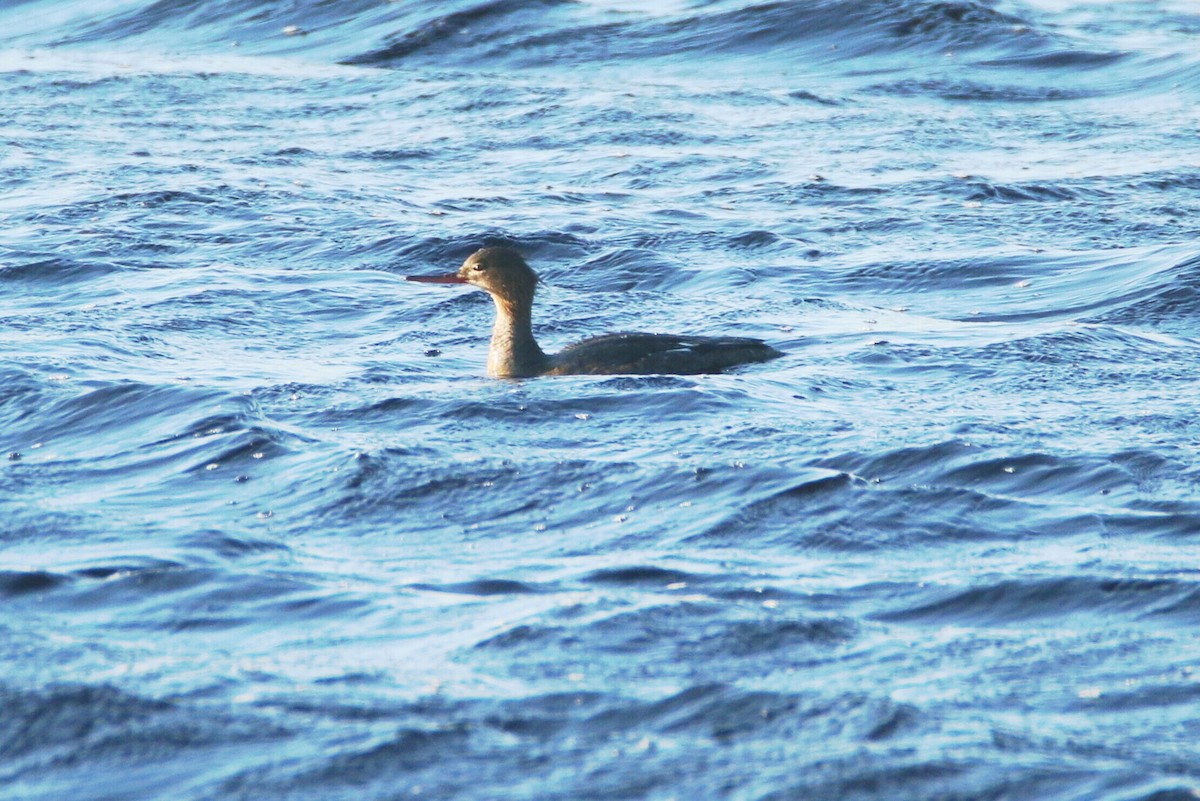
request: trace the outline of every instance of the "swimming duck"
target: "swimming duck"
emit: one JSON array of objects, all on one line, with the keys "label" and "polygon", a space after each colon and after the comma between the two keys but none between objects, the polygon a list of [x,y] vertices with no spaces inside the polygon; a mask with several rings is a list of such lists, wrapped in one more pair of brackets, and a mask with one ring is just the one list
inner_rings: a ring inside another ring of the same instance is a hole
[{"label": "swimming duck", "polygon": [[532,308],[538,277],[516,250],[506,247],[485,247],[471,254],[456,273],[438,276],[406,276],[408,281],[443,284],[469,284],[489,292],[495,304],[496,314],[488,356],[487,373],[491,377],[514,378],[550,375],[596,374],[672,374],[679,375],[713,373],[741,364],[768,361],[784,354],[759,339],[736,337],[695,337],[631,332],[608,334],[590,338],[569,346],[557,354],[545,354],[532,334]]}]

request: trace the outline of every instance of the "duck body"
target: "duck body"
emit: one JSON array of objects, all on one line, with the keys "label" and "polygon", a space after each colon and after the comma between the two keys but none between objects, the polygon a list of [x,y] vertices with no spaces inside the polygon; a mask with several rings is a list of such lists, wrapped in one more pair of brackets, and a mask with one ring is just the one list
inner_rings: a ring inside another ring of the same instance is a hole
[{"label": "duck body", "polygon": [[694,337],[634,332],[608,334],[590,338],[569,346],[557,354],[544,354],[533,335],[531,311],[538,278],[517,251],[506,247],[488,247],[472,253],[456,273],[442,276],[408,276],[407,280],[426,283],[469,284],[485,290],[491,295],[497,311],[488,355],[488,375],[495,377],[514,378],[554,375],[672,374],[685,375],[720,372],[736,365],[767,361],[784,355],[759,339],[736,337]]},{"label": "duck body", "polygon": [[593,337],[571,345],[550,358],[552,364],[546,374],[553,375],[584,374],[666,374],[685,375],[715,373],[740,364],[766,361],[784,355],[759,339],[735,337],[695,337],[635,332],[609,334]]}]

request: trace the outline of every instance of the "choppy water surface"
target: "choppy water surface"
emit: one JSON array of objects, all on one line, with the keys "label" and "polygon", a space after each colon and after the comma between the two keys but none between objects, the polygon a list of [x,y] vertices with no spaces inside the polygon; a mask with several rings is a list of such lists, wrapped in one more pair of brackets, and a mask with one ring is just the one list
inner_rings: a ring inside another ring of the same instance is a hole
[{"label": "choppy water surface", "polygon": [[[808,0],[801,2],[353,2],[11,0],[0,5],[0,515],[0,779],[6,799],[1189,799],[1200,790],[1200,338],[1200,10],[1191,2]],[[548,348],[613,329],[760,336],[786,351],[786,359],[712,377],[483,378],[491,305],[482,293],[402,283],[400,275],[451,270],[477,245],[515,244],[544,277],[535,328]]]}]

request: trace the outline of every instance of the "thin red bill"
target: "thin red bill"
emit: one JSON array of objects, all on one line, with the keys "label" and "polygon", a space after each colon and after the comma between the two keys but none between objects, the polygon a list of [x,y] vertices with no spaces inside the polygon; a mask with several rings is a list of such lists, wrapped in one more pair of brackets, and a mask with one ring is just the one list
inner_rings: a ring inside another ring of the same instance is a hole
[{"label": "thin red bill", "polygon": [[406,276],[406,280],[415,282],[445,284],[456,284],[467,283],[467,279],[460,277],[456,272],[451,274],[436,276]]}]

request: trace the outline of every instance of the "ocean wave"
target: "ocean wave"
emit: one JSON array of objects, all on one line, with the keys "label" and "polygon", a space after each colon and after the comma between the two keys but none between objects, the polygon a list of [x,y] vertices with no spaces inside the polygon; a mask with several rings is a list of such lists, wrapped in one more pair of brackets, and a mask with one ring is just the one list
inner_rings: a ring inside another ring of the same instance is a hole
[{"label": "ocean wave", "polygon": [[1048,85],[1025,86],[1017,84],[997,84],[952,77],[940,78],[912,78],[869,86],[867,92],[891,96],[930,96],[950,101],[1012,103],[1033,103],[1058,102],[1092,97],[1103,93],[1101,89],[1074,86]]},{"label": "ocean wave", "polygon": [[1194,582],[1158,579],[1144,580],[1086,576],[1056,577],[1042,578],[1026,577],[965,588],[934,588],[917,593],[917,598],[907,599],[904,607],[878,613],[879,619],[941,624],[970,622],[1001,626],[1068,616],[1098,615],[1110,620],[1135,620],[1146,616],[1181,615],[1188,623],[1195,619],[1198,591]]},{"label": "ocean wave", "polygon": [[[85,796],[233,798],[427,797],[991,797],[1149,798],[1178,790],[1194,747],[1186,712],[1197,698],[1188,674],[1200,589],[1186,558],[1200,537],[1197,297],[1194,16],[1179,8],[1032,0],[717,0],[713,2],[316,0],[32,0],[0,9],[0,213],[0,543],[0,704],[0,779],[8,798]],[[543,278],[533,327],[548,350],[613,329],[764,336],[787,357],[749,369],[704,376],[577,376],[509,381],[482,376],[495,307],[485,293],[404,283],[402,275],[451,271],[487,243],[518,247]]]},{"label": "ocean wave", "polygon": [[981,50],[1016,57],[1047,46],[1055,37],[1037,31],[1032,22],[981,0],[932,1],[872,0],[866,3],[843,0],[808,0],[802,3],[726,2],[670,13],[629,13],[561,0],[541,0],[534,4],[501,0],[465,0],[437,9],[411,2],[384,4],[359,2],[334,5],[308,0],[284,10],[265,0],[223,0],[214,4],[185,0],[159,0],[155,2],[125,2],[97,14],[93,3],[59,3],[54,16],[56,27],[45,29],[25,21],[9,32],[10,42],[60,47],[92,47],[125,44],[208,50],[235,43],[245,50],[266,53],[310,54],[350,64],[393,67],[430,60],[451,67],[560,64],[621,60],[690,58],[699,53],[745,54],[754,56],[842,58],[910,50]]},{"label": "ocean wave", "polygon": [[668,17],[639,15],[593,23],[570,14],[574,9],[561,2],[545,3],[537,10],[502,0],[429,20],[415,30],[392,35],[384,47],[347,58],[347,63],[394,66],[416,58],[436,58],[448,64],[514,64],[547,66],[551,63],[680,58],[702,53],[797,56],[796,50],[828,58],[832,50],[840,57],[917,48],[1028,47],[1031,40],[1039,44],[1046,38],[1032,34],[1029,25],[982,2],[904,2],[877,0],[868,3],[822,0],[800,3],[742,3],[731,9],[717,7]]},{"label": "ocean wave", "polygon": [[[912,311],[938,317],[983,323],[1050,321],[1165,323],[1176,305],[1189,303],[1198,258],[1190,247],[1176,245],[1164,247],[1123,248],[1048,254],[1003,253],[874,263],[844,271],[832,280],[843,292],[859,292],[869,286],[869,291],[894,303],[899,302]],[[978,183],[969,193],[1005,197],[1008,202],[1061,202],[1069,199],[1073,190],[1055,186],[1002,186]],[[1146,314],[1139,319],[1138,310],[1150,311],[1162,305],[1163,315]],[[938,297],[938,309],[925,304],[922,297]]]},{"label": "ocean wave", "polygon": [[[414,67],[473,71],[532,67],[565,70],[594,64],[617,69],[651,63],[684,67],[696,58],[718,58],[742,70],[787,68],[828,78],[830,72],[857,79],[887,74],[886,82],[872,81],[868,93],[898,96],[926,95],[956,102],[1054,103],[1116,93],[1144,92],[1148,82],[1162,87],[1185,80],[1198,68],[1195,58],[1149,49],[1142,53],[1106,47],[1052,22],[1047,11],[977,0],[869,0],[808,0],[798,3],[729,1],[682,9],[637,12],[562,0],[540,0],[534,4],[500,0],[459,0],[435,8],[412,2],[330,4],[304,0],[284,9],[264,0],[221,0],[212,4],[181,0],[127,0],[100,8],[75,0],[56,4],[52,16],[25,13],[37,0],[12,10],[0,46],[78,51],[123,51],[222,55],[236,44],[238,52],[371,67]],[[842,98],[807,86],[792,89],[794,98],[822,105],[839,104]],[[365,157],[387,160],[421,158],[424,148],[363,150]],[[911,75],[917,55],[946,61],[939,75]],[[96,88],[126,77],[109,75],[86,79],[62,78]],[[644,126],[648,136],[665,136],[663,126]]]}]

